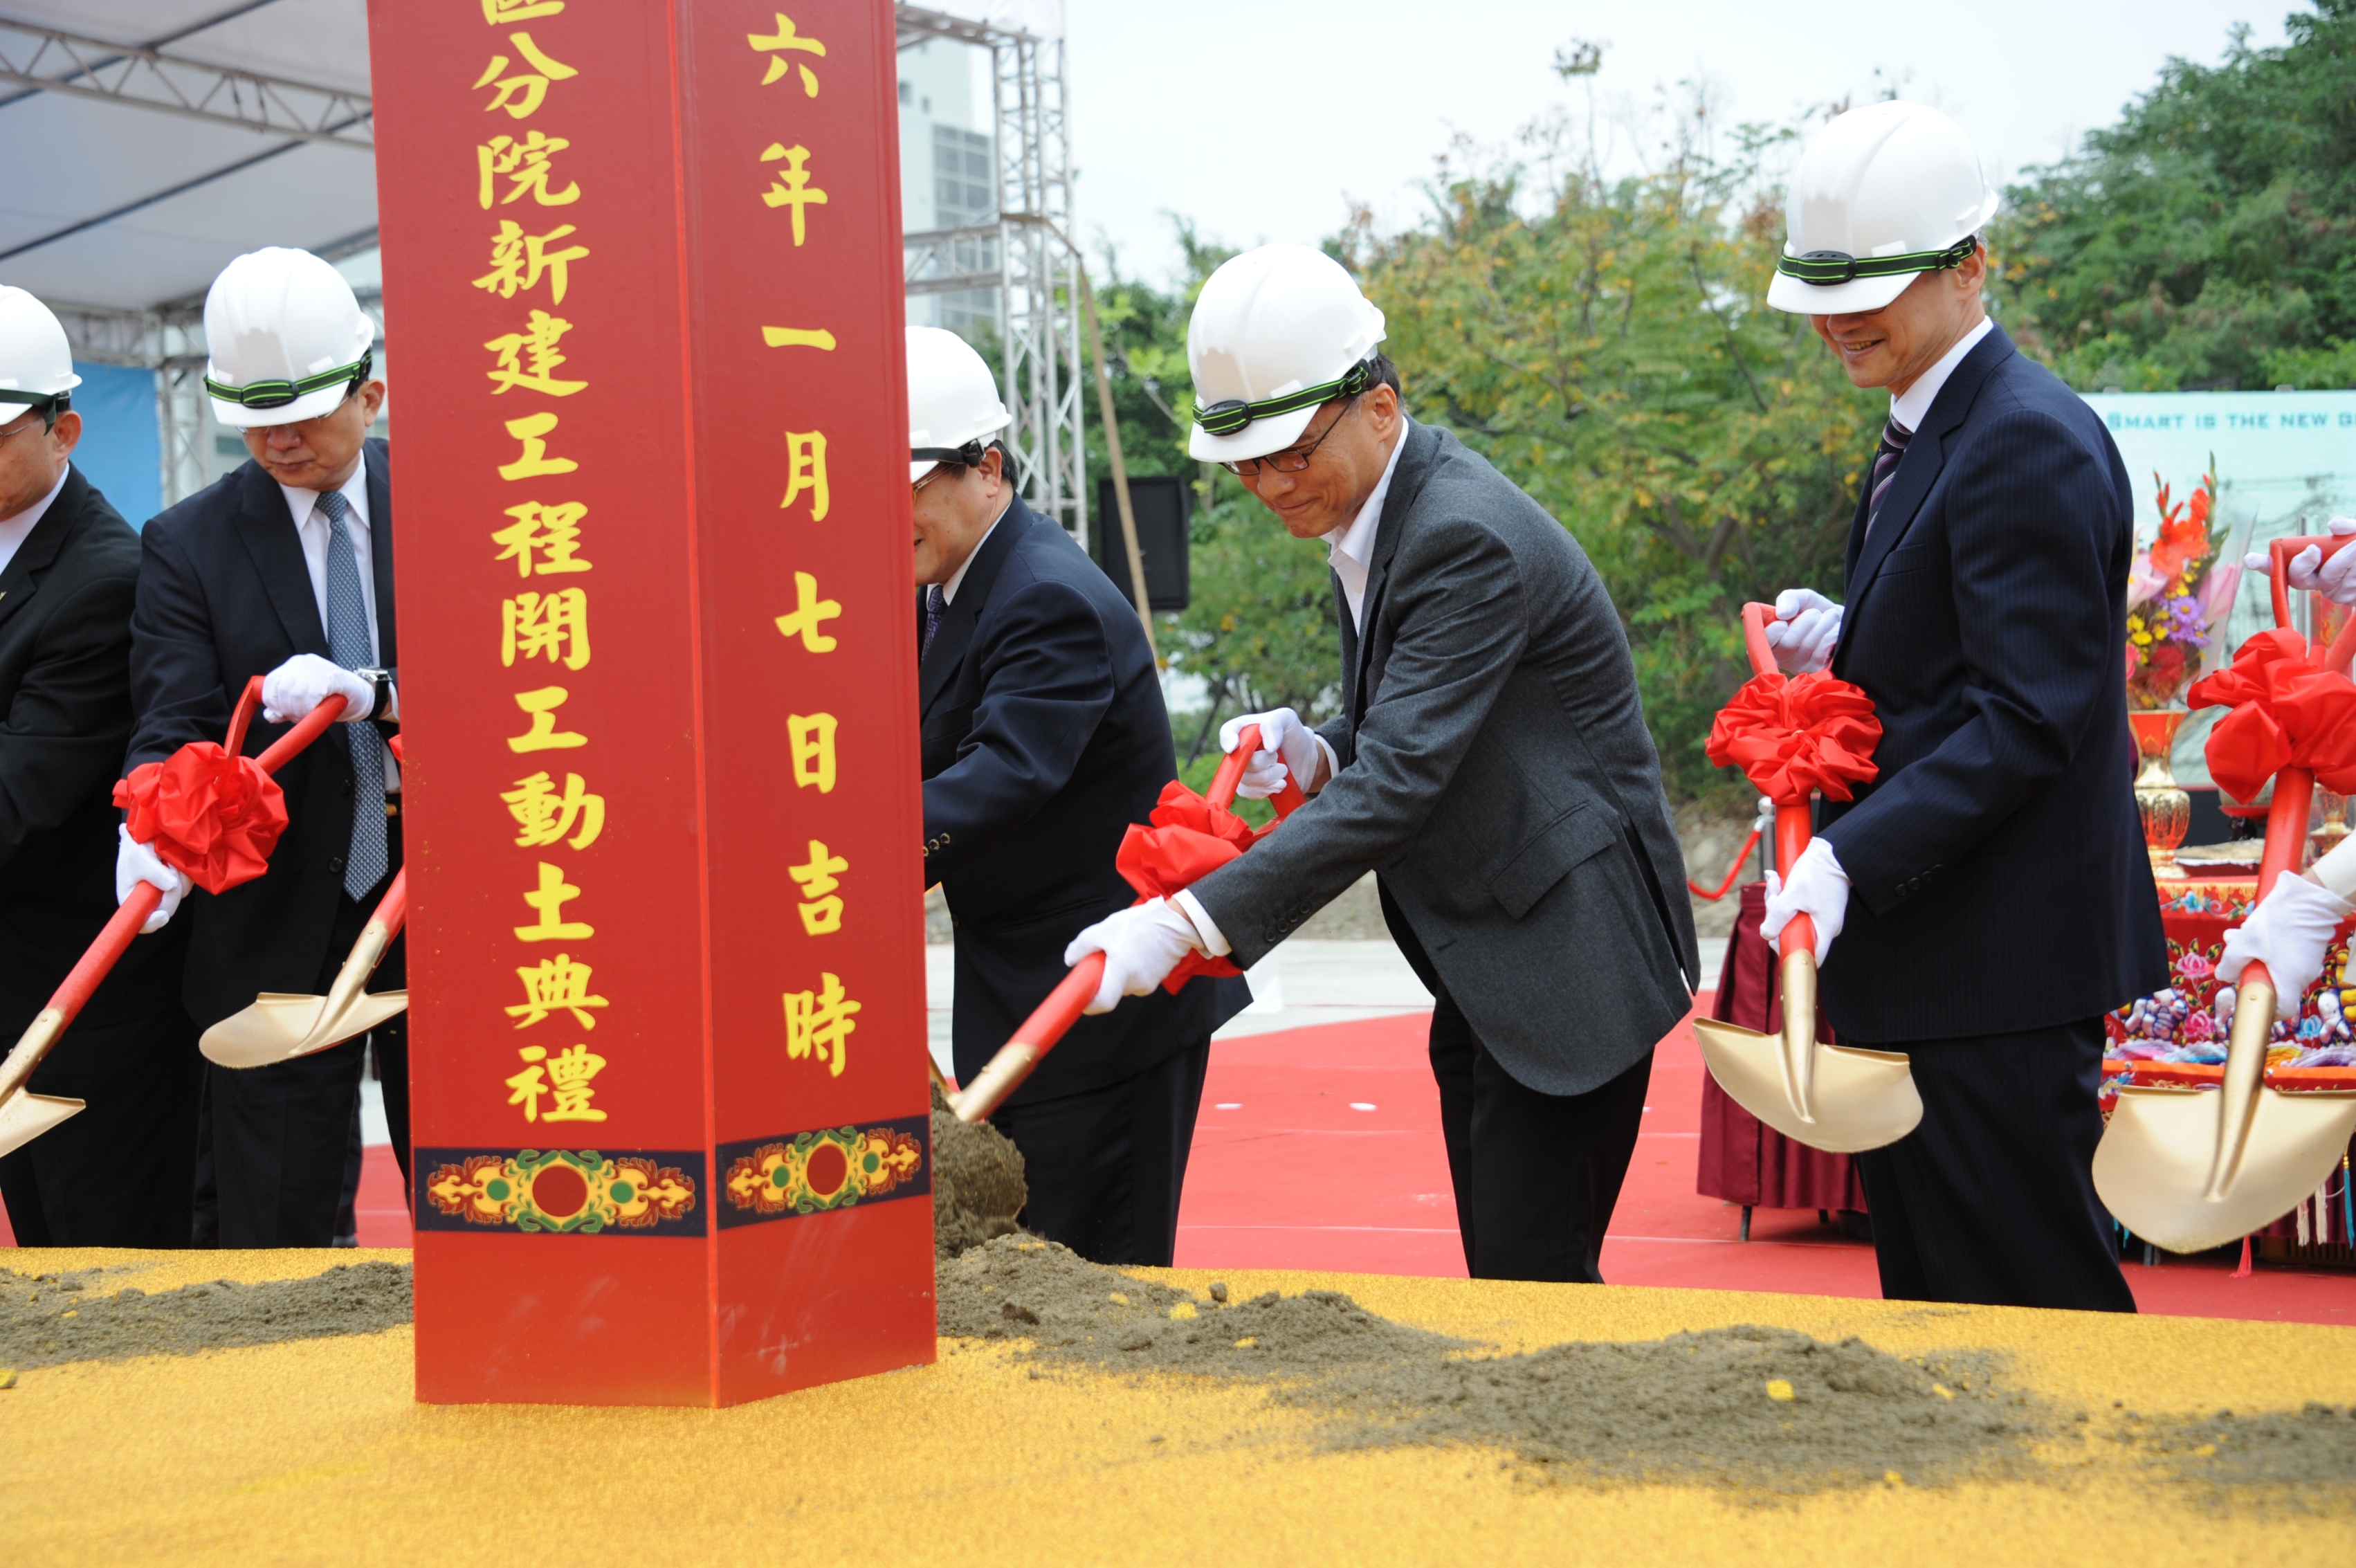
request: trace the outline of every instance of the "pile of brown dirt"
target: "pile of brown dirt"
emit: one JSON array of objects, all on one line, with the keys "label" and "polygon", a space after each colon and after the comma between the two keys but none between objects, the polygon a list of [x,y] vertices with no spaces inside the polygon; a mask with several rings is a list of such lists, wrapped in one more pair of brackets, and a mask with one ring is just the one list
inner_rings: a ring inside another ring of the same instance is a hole
[{"label": "pile of brown dirt", "polygon": [[1191,1294],[1088,1262],[1057,1243],[1012,1235],[981,1246],[939,1266],[937,1284],[940,1334],[949,1337],[1027,1339],[1043,1359],[1098,1368],[1198,1373],[1271,1381],[1444,1353],[1462,1342],[1391,1323],[1362,1309],[1346,1295],[1320,1290],[1285,1298],[1273,1292],[1233,1305],[1196,1300]]},{"label": "pile of brown dirt", "polygon": [[1016,1231],[1016,1218],[1028,1199],[1023,1156],[1010,1139],[989,1124],[958,1122],[937,1084],[932,1087],[931,1127],[933,1148],[937,1260],[952,1259],[987,1240]]},{"label": "pile of brown dirt", "polygon": [[1642,1343],[1570,1343],[1528,1354],[1484,1356],[1465,1343],[1393,1323],[1330,1291],[1226,1303],[1220,1286],[1209,1300],[1092,1264],[1054,1243],[1011,1236],[975,1249],[938,1269],[939,1332],[948,1336],[1028,1341],[1038,1360],[1092,1368],[1203,1375],[1269,1384],[1277,1402],[1317,1412],[1329,1447],[1476,1444],[1511,1451],[1538,1474],[1598,1483],[1685,1479],[1794,1493],[1864,1485],[1931,1485],[2018,1469],[2050,1421],[2026,1394],[2000,1387],[1989,1368],[1964,1359],[1908,1361],[1851,1338],[1830,1344],[1794,1331],[1744,1326]]},{"label": "pile of brown dirt", "polygon": [[2356,1508],[2356,1408],[2309,1402],[2297,1411],[2240,1415],[2225,1409],[2205,1418],[2148,1420],[2130,1412],[2114,1435],[2167,1469],[2170,1484],[2205,1487],[2230,1495],[2235,1503],[2251,1501],[2251,1492],[2271,1493],[2276,1502],[2297,1508],[2342,1510]]},{"label": "pile of brown dirt", "polygon": [[411,1269],[409,1265],[370,1262],[334,1267],[316,1277],[249,1284],[222,1280],[152,1295],[131,1286],[110,1292],[102,1285],[102,1270],[37,1275],[0,1270],[0,1366],[21,1369],[91,1360],[118,1360],[147,1355],[184,1355],[209,1349],[374,1332],[412,1321]]},{"label": "pile of brown dirt", "polygon": [[1831,1344],[1794,1331],[1744,1325],[1644,1342],[1570,1342],[1525,1355],[1414,1360],[1359,1372],[1280,1396],[1354,1418],[1327,1434],[1333,1446],[1474,1444],[1508,1449],[1546,1475],[1590,1482],[1697,1481],[1791,1494],[1880,1484],[1934,1485],[2021,1469],[2029,1442],[2051,1429],[2049,1418],[2026,1393],[1999,1387],[1987,1368],[1954,1359],[1932,1364],[1898,1358],[1852,1337]]}]

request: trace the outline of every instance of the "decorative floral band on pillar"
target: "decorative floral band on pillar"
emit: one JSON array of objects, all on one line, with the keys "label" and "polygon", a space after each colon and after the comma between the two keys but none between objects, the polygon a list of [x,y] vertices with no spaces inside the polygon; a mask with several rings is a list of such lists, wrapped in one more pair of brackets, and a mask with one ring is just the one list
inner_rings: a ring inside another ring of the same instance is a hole
[{"label": "decorative floral band on pillar", "polygon": [[608,1155],[594,1150],[485,1152],[420,1147],[412,1161],[417,1175],[416,1228],[455,1231],[479,1227],[557,1234],[703,1235],[707,1229],[699,1198],[705,1171],[702,1151],[638,1151]]},{"label": "decorative floral band on pillar", "polygon": [[716,1211],[723,1229],[828,1211],[884,1199],[924,1196],[931,1193],[930,1117],[902,1118],[873,1126],[823,1129],[720,1145],[726,1205]]}]

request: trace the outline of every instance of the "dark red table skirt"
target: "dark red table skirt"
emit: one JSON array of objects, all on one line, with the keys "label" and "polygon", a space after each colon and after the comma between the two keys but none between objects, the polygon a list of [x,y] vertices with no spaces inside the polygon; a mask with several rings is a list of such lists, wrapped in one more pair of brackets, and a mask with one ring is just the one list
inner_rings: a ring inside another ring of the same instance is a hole
[{"label": "dark red table skirt", "polygon": [[[1745,1112],[1706,1073],[1704,1077],[1697,1190],[1702,1195],[1752,1207],[1864,1211],[1867,1208],[1865,1190],[1850,1156],[1822,1152],[1782,1136]],[[1781,1028],[1779,985],[1773,952],[1760,934],[1766,894],[1763,882],[1740,888],[1740,911],[1721,970],[1712,1016],[1765,1033]]]}]

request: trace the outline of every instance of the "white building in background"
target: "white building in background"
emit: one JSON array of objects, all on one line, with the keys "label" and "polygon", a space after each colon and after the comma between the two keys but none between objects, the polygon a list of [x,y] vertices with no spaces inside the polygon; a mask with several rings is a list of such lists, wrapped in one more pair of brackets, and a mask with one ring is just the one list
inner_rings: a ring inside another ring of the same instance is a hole
[{"label": "white building in background", "polygon": [[[901,49],[898,54],[899,132],[904,231],[910,235],[992,223],[996,217],[996,156],[991,60],[988,51],[934,38]],[[995,330],[1000,312],[997,288],[912,295],[906,303],[909,324],[944,327],[970,337],[979,327]],[[944,258],[953,274],[995,273],[1000,265],[995,238],[977,236],[954,242]]]}]

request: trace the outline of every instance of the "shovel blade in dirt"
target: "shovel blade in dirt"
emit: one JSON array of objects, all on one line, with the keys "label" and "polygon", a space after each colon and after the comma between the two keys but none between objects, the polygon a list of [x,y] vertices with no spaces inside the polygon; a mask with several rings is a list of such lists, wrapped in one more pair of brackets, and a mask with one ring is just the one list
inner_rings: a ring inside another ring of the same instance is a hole
[{"label": "shovel blade in dirt", "polygon": [[207,1059],[229,1069],[248,1069],[275,1064],[316,1052],[365,1033],[406,1009],[406,990],[369,993],[363,988],[406,919],[405,870],[393,878],[325,996],[262,993],[252,1005],[209,1027],[200,1038],[199,1048]]},{"label": "shovel blade in dirt", "polygon": [[86,1101],[77,1099],[18,1092],[0,1105],[0,1156],[5,1156],[86,1108]]},{"label": "shovel blade in dirt", "polygon": [[330,998],[309,994],[262,993],[254,1004],[208,1029],[200,1040],[200,1051],[210,1061],[228,1068],[242,1069],[272,1065],[316,1052],[365,1033],[406,1010],[406,990],[360,994],[349,1004],[329,1014]]}]

